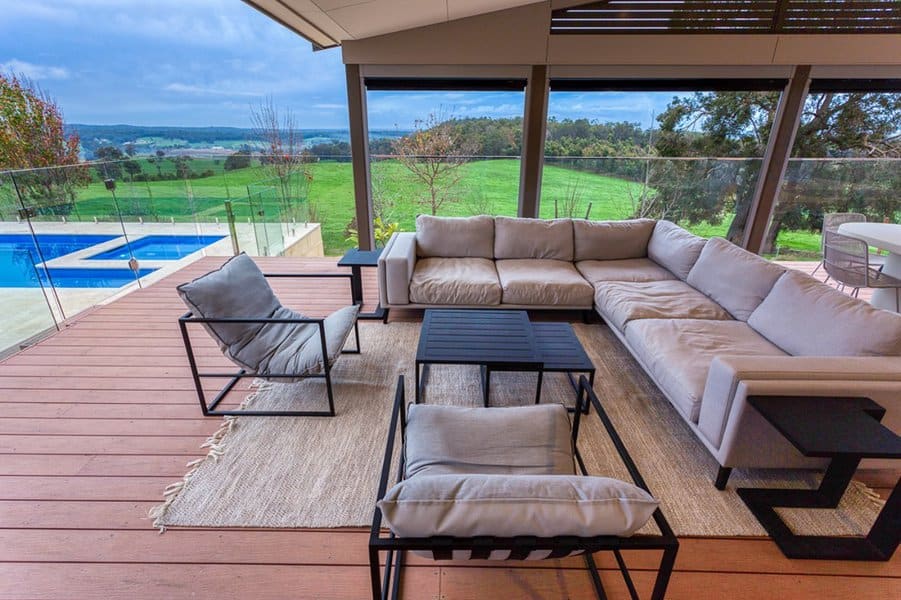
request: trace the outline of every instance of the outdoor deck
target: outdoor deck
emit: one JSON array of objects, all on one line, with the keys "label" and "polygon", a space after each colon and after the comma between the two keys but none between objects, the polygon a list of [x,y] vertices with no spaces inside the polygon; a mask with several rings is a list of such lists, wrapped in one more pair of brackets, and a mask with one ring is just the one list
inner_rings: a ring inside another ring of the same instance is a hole
[{"label": "outdoor deck", "polygon": [[[173,529],[160,536],[145,517],[149,508],[160,501],[164,486],[183,477],[186,462],[201,455],[200,443],[219,426],[219,418],[201,419],[175,319],[185,310],[172,287],[215,267],[223,259],[207,258],[152,286],[80,316],[67,329],[0,363],[0,598],[287,598],[367,598],[367,533],[362,530],[287,530]],[[788,561],[768,539],[683,539],[670,591],[670,598],[853,598],[857,600],[901,597],[901,556],[888,563]],[[477,563],[458,566],[413,559],[405,574],[405,599],[512,598],[589,598],[589,581],[579,559],[520,565]],[[280,281],[277,288],[286,304],[303,305],[311,313],[323,313],[347,302],[346,282],[290,284]],[[334,259],[261,259],[264,271],[336,271]],[[614,599],[626,592],[610,558],[603,558],[603,577]],[[637,565],[639,591],[647,590],[656,566],[645,560],[630,560]],[[197,336],[204,362],[213,365],[219,353],[203,336]],[[367,297],[375,291],[374,269],[364,269]],[[871,483],[889,485],[874,474]],[[394,318],[419,318],[414,312]]]}]

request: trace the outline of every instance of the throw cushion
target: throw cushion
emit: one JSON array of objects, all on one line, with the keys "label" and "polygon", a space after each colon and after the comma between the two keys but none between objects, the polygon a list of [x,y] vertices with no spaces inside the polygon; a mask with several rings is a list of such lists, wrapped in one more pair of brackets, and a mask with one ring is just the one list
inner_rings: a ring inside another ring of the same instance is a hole
[{"label": "throw cushion", "polygon": [[417,253],[419,257],[444,257],[448,258],[471,257],[489,259],[493,258],[494,242],[494,220],[491,216],[482,215],[470,217],[438,217],[420,214],[416,219],[416,231]]},{"label": "throw cushion", "polygon": [[662,220],[656,223],[648,245],[648,257],[667,269],[684,281],[697,260],[707,240],[691,233],[671,222]]},{"label": "throw cushion", "polygon": [[749,252],[722,238],[711,238],[704,247],[697,261],[690,271],[687,279],[688,283],[714,300],[738,320],[746,321],[767,295],[786,269],[757,255]]},{"label": "throw cushion", "polygon": [[638,219],[619,221],[593,221],[573,219],[574,247],[574,260],[609,260],[643,258],[647,256],[648,244],[656,222],[650,219]]},{"label": "throw cushion", "polygon": [[481,535],[502,537],[525,536],[630,536],[648,521],[658,506],[658,502],[644,490],[626,482],[608,478],[582,476],[478,475],[423,475],[402,481],[390,489],[378,503],[389,528],[399,537],[422,537],[439,536],[472,537]]},{"label": "throw cushion", "polygon": [[901,356],[901,315],[876,308],[865,302],[851,297],[800,272],[789,270],[780,277],[769,294],[748,319],[748,324],[762,335],[791,355],[803,356]]},{"label": "throw cushion", "polygon": [[499,259],[552,259],[572,262],[573,258],[573,232],[571,219],[558,219],[552,220],[523,218],[495,217],[494,258]]},{"label": "throw cushion", "polygon": [[512,259],[510,260],[498,260],[495,264],[502,289],[502,301],[506,304],[589,308],[593,305],[594,289],[579,273],[572,263],[558,260],[528,259]]},{"label": "throw cushion", "polygon": [[569,419],[566,409],[560,404],[535,405],[514,407],[473,408],[457,406],[414,404],[408,408],[405,446],[406,477],[439,474],[534,474],[538,475],[561,474],[571,475],[575,473]]},{"label": "throw cushion", "polygon": [[415,303],[441,305],[496,305],[500,303],[502,294],[494,261],[483,258],[426,258],[417,261],[412,275],[409,294],[410,302]]}]

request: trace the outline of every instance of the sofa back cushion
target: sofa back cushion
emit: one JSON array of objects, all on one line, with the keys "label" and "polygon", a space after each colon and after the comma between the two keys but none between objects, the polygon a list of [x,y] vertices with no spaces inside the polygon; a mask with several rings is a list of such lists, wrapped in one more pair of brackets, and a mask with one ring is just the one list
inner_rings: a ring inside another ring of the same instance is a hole
[{"label": "sofa back cushion", "polygon": [[417,253],[419,257],[459,258],[493,258],[494,238],[494,218],[483,214],[471,217],[438,217],[420,214],[416,219],[416,231]]},{"label": "sofa back cushion", "polygon": [[775,284],[772,290],[748,319],[748,325],[792,356],[901,356],[901,315],[875,308],[863,301],[851,297],[802,273],[789,270]]},{"label": "sofa back cushion", "polygon": [[621,260],[647,257],[648,243],[654,230],[655,221],[651,219],[638,219],[618,221],[591,221],[580,219],[573,219],[574,252],[575,261],[590,260]]},{"label": "sofa back cushion", "polygon": [[573,228],[571,219],[558,219],[552,220],[523,218],[495,217],[494,255],[495,259],[550,259],[568,261],[573,261]]},{"label": "sofa back cushion", "polygon": [[711,298],[723,307],[736,319],[746,321],[769,293],[783,272],[784,268],[745,250],[722,238],[711,238],[704,247],[698,259],[689,273],[687,283]]},{"label": "sofa back cushion", "polygon": [[691,233],[669,221],[661,220],[656,223],[648,244],[648,257],[665,268],[684,281],[697,260],[707,240]]}]

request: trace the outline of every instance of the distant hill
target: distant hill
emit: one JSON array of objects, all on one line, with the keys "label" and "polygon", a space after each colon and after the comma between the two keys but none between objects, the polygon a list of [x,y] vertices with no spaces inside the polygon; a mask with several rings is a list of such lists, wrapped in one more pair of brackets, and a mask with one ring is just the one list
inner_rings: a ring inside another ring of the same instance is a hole
[{"label": "distant hill", "polygon": [[[225,154],[245,148],[258,149],[264,146],[257,140],[252,129],[231,127],[188,127],[120,125],[67,124],[67,133],[78,133],[85,158],[91,159],[96,148],[109,145],[123,149],[128,144],[133,144],[137,154],[152,154],[158,150],[164,150],[167,154],[198,153]],[[349,143],[349,131],[340,129],[301,129],[305,147],[322,144]],[[370,139],[399,138],[409,132],[397,130],[371,130]]]}]

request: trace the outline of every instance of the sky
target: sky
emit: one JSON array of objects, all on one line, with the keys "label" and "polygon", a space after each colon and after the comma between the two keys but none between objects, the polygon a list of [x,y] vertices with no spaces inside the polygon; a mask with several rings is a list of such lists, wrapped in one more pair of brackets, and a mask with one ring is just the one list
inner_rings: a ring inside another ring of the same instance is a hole
[{"label": "sky", "polygon": [[[249,127],[251,106],[270,96],[277,106],[292,109],[302,129],[348,128],[344,72],[339,48],[314,53],[310,43],[238,0],[0,0],[0,72],[25,74],[56,99],[69,123]],[[368,97],[370,129],[409,129],[432,113],[460,117],[509,117],[522,115],[524,97],[521,93],[431,92],[371,92]],[[665,108],[672,94],[617,93],[595,94],[568,93],[551,95],[548,113],[558,118],[588,118],[601,121],[632,121],[646,125]]]}]

